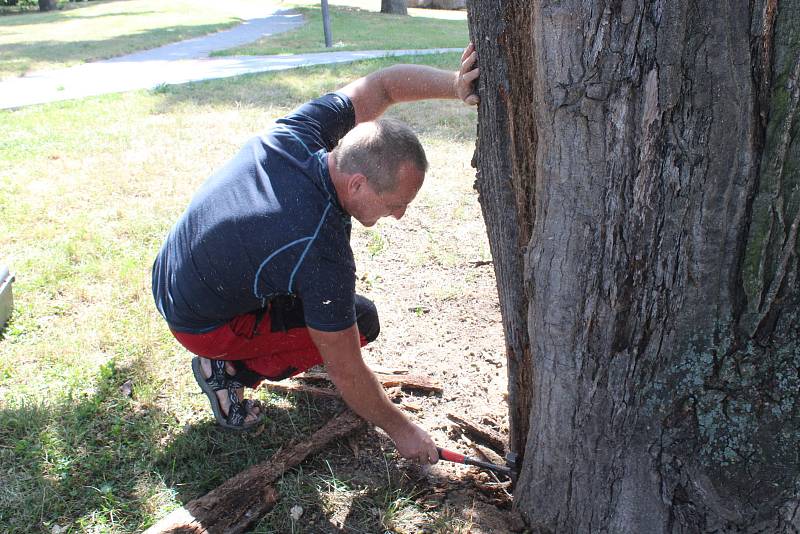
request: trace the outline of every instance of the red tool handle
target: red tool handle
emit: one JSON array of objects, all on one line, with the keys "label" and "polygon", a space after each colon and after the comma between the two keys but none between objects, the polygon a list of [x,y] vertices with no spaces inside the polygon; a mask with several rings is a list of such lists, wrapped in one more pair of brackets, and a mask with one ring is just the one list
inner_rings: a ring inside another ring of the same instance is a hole
[{"label": "red tool handle", "polygon": [[437,450],[440,458],[447,461],[464,464],[466,457],[463,455],[437,446]]}]

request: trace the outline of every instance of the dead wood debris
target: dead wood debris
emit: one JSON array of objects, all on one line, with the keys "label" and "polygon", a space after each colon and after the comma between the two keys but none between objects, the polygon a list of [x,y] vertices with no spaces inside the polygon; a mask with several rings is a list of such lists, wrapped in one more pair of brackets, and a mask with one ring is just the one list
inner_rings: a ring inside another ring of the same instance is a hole
[{"label": "dead wood debris", "polygon": [[503,509],[507,509],[512,506],[513,498],[509,491],[511,487],[511,481],[501,482],[497,481],[497,477],[483,472],[480,472],[469,476],[473,485],[485,498],[486,502]]},{"label": "dead wood debris", "polygon": [[461,431],[476,441],[481,442],[501,456],[505,455],[506,449],[505,439],[497,432],[484,426],[469,420],[461,416],[448,412],[447,417],[458,426]]},{"label": "dead wood debris", "polygon": [[[436,381],[426,376],[409,374],[401,374],[394,371],[390,373],[373,370],[373,372],[380,383],[386,388],[399,387],[405,390],[410,390],[436,394],[441,394],[444,388]],[[332,382],[326,372],[305,372],[294,377],[295,379],[309,381],[319,381]]]},{"label": "dead wood debris", "polygon": [[307,394],[313,397],[320,398],[329,398],[339,399],[341,394],[335,389],[287,383],[287,384],[267,382],[263,382],[261,386],[273,392],[289,394]]},{"label": "dead wood debris", "polygon": [[474,442],[469,444],[475,455],[478,459],[492,463],[504,465],[506,460],[503,458],[490,448],[482,446]]},{"label": "dead wood debris", "polygon": [[279,496],[272,484],[287,470],[297,465],[310,455],[317,453],[333,441],[364,429],[367,425],[364,420],[348,409],[337,415],[309,438],[278,451],[268,460],[246,469],[205,495],[189,502],[183,507],[173,512],[148,529],[144,534],[173,533],[209,533],[216,532],[237,533],[244,532],[275,505]]},{"label": "dead wood debris", "polygon": [[[263,382],[261,386],[273,392],[287,394],[306,394],[312,397],[322,399],[334,399],[341,400],[341,396],[337,389],[330,388],[318,387],[299,384],[284,384],[268,382]],[[403,395],[399,388],[392,388],[386,391],[388,397],[392,400],[397,400]]]}]

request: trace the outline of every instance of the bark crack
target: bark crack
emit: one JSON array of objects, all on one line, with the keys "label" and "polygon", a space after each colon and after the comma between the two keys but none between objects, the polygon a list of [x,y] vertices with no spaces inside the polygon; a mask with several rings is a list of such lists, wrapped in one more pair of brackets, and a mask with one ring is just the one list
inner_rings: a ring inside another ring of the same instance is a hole
[{"label": "bark crack", "polygon": [[[788,271],[790,259],[796,254],[798,226],[800,226],[800,209],[788,229],[780,250],[778,264],[768,288],[764,294],[759,307],[760,315],[754,337],[761,338],[765,336],[771,328],[772,318],[774,314],[773,307],[783,287]],[[775,189],[776,201],[782,201],[783,179],[786,162],[792,138],[792,131],[796,122],[798,103],[800,103],[800,55],[798,55],[792,74],[787,83],[790,90],[791,104],[780,131],[780,139],[776,156],[772,165],[775,175],[776,182]],[[786,227],[783,218],[783,209],[778,209],[776,214],[780,219],[782,226]]]}]

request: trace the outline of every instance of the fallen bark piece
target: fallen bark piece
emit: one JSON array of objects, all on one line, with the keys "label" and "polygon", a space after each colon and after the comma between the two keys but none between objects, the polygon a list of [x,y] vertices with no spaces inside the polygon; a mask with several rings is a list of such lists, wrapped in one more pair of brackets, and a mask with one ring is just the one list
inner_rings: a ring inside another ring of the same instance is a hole
[{"label": "fallen bark piece", "polygon": [[[428,377],[420,375],[390,373],[386,373],[373,371],[379,382],[385,387],[400,387],[404,389],[420,391],[439,394],[443,392],[442,386],[434,380]],[[326,372],[307,372],[294,376],[295,379],[314,381],[323,381],[332,382]]]},{"label": "fallen bark piece", "polygon": [[506,450],[505,441],[499,433],[491,429],[485,427],[453,413],[448,413],[447,416],[450,420],[457,424],[462,431],[476,441],[481,442],[493,450],[498,454],[503,456]]},{"label": "fallen bark piece", "polygon": [[277,491],[271,485],[287,470],[297,465],[310,455],[319,451],[334,441],[366,427],[366,422],[350,410],[345,410],[332,419],[310,437],[287,448],[280,449],[268,460],[246,469],[205,495],[189,502],[182,508],[174,511],[147,530],[144,534],[173,533],[240,533],[245,531],[274,506],[279,497]]},{"label": "fallen bark piece", "polygon": [[401,405],[401,409],[412,412],[418,412],[422,411],[422,407],[420,404],[406,401]]}]

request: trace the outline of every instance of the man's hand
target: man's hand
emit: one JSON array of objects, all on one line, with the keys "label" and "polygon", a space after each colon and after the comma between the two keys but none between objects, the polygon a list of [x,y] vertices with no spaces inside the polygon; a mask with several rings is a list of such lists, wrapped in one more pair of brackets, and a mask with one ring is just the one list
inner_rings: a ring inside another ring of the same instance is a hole
[{"label": "man's hand", "polygon": [[461,66],[459,70],[456,74],[455,89],[456,95],[465,103],[471,105],[477,105],[480,100],[473,82],[479,77],[479,68],[475,66],[477,61],[477,53],[473,43],[469,43],[468,47],[464,51],[461,58]]},{"label": "man's hand", "polygon": [[385,430],[396,444],[399,453],[404,457],[425,464],[438,461],[438,453],[431,437],[423,430],[412,422],[388,399],[383,388],[361,358],[357,325],[349,328],[338,332],[327,332],[308,328],[309,334],[321,353],[329,375],[348,406],[360,416]]},{"label": "man's hand", "polygon": [[393,440],[400,455],[407,459],[415,461],[421,464],[431,464],[436,463],[439,459],[438,452],[435,444],[430,435],[417,425],[409,421],[408,425],[389,435]]},{"label": "man's hand", "polygon": [[396,65],[379,70],[346,85],[339,90],[350,98],[355,110],[356,123],[375,120],[390,106],[397,103],[428,99],[451,98],[459,98],[468,104],[476,104],[480,101],[473,84],[479,75],[479,70],[476,66],[477,56],[474,46],[471,42],[462,55],[459,71],[443,70],[423,65]]}]

